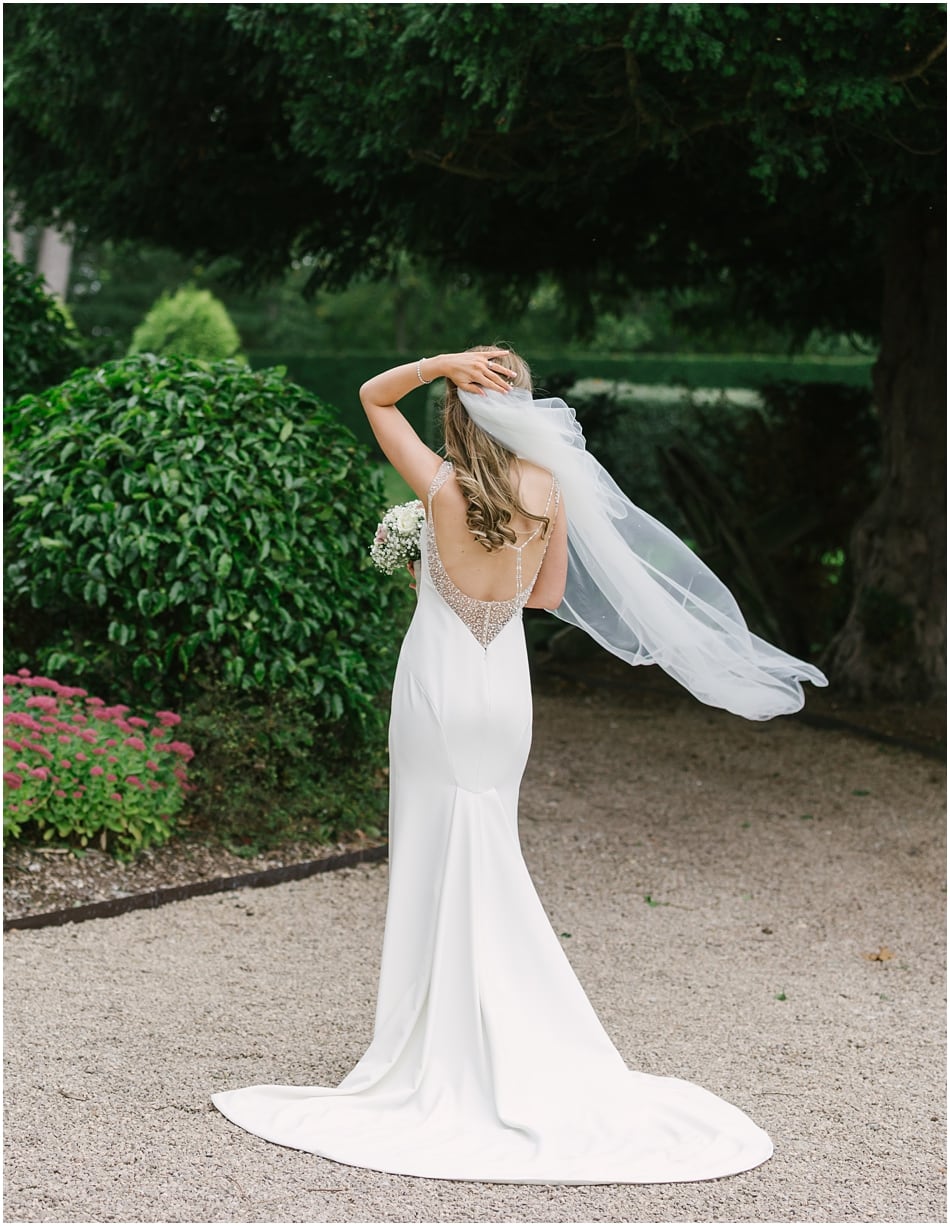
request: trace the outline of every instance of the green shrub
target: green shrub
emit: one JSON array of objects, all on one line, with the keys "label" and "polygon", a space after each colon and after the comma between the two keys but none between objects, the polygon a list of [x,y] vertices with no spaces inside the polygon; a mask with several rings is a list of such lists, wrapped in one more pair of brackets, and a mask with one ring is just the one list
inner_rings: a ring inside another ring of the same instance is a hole
[{"label": "green shrub", "polygon": [[3,286],[4,404],[8,405],[25,395],[40,392],[61,380],[82,361],[82,347],[75,329],[60,304],[46,292],[42,278],[35,276],[4,248],[4,265]]},{"label": "green shrub", "polygon": [[[271,350],[249,353],[249,362],[256,369],[278,366],[285,367],[290,378],[305,388],[319,391],[322,396],[336,407],[345,425],[381,459],[381,453],[359,401],[358,390],[361,384],[380,372],[408,360],[408,356],[395,353],[369,354],[337,353],[328,356]],[[400,401],[400,409],[422,436],[434,447],[439,442],[427,434],[427,388],[420,385]]]},{"label": "green shrub", "polygon": [[81,688],[65,686],[24,669],[4,677],[4,843],[39,839],[48,844],[84,847],[93,842],[121,857],[166,842],[175,830],[175,817],[182,806],[187,783],[186,764],[192,756],[190,745],[170,739],[180,716],[164,710],[155,714],[156,724],[131,714],[124,704],[110,707]]},{"label": "green shrub", "polygon": [[608,382],[601,379],[576,380],[574,371],[549,376],[549,390],[575,405],[590,448],[633,500],[686,540],[734,592],[752,628],[791,651],[815,657],[824,648],[849,611],[851,591],[847,549],[854,524],[875,493],[879,458],[878,432],[868,388],[850,384],[773,380],[752,388],[693,389]]},{"label": "green shrub", "polygon": [[240,337],[223,303],[206,290],[186,285],[172,295],[164,294],[156,301],[134,333],[129,354],[146,353],[169,356],[186,356],[210,360],[233,359],[246,361],[240,353]]},{"label": "green shrub", "polygon": [[367,555],[383,505],[381,479],[364,451],[317,397],[286,381],[281,370],[252,371],[238,364],[140,355],[78,373],[62,386],[20,404],[22,438],[7,482],[9,641],[17,665],[39,661],[40,667],[132,700],[179,707],[199,698],[210,681],[257,701],[290,690],[321,720],[346,722],[349,738],[378,733],[383,721],[376,697],[387,687],[410,598],[400,586],[381,580]]},{"label": "green shrub", "polygon": [[710,389],[692,394],[682,387],[641,385],[595,379],[575,380],[573,372],[549,376],[550,395],[561,396],[575,408],[590,449],[633,501],[682,536],[689,535],[690,526],[676,498],[671,496],[657,460],[660,452],[684,438],[702,448],[705,424],[696,408],[707,405],[717,421],[740,423],[762,409],[758,393],[746,388]]},{"label": "green shrub", "polygon": [[735,592],[753,627],[789,650],[812,657],[819,655],[847,616],[852,596],[848,549],[854,525],[876,493],[880,464],[879,432],[868,389],[843,385],[781,381],[761,388],[761,411],[731,416],[709,407],[695,406],[688,436],[685,432],[661,453],[661,466],[671,500],[676,500],[701,555]]},{"label": "green shrub", "polygon": [[385,745],[382,738],[353,747],[342,724],[322,721],[290,692],[282,691],[259,703],[221,684],[210,684],[203,695],[186,710],[188,733],[196,755],[189,773],[196,789],[189,803],[190,834],[222,842],[238,854],[253,854],[291,839],[328,842],[354,837],[354,831],[375,838],[385,825],[387,801]]}]

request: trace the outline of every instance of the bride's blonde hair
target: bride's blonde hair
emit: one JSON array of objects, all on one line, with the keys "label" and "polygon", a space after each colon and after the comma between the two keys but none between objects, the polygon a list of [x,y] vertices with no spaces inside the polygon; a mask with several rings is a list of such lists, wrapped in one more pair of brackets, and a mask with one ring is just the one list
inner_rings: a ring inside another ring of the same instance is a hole
[{"label": "bride's blonde hair", "polygon": [[[549,517],[532,513],[522,506],[512,489],[510,470],[515,454],[492,438],[472,421],[461,402],[456,385],[446,379],[442,415],[446,457],[454,464],[456,480],[467,501],[466,522],[478,542],[489,552],[500,550],[506,543],[515,544],[518,536],[509,525],[513,514],[517,512],[529,519],[542,523],[542,536],[550,527]],[[532,390],[531,372],[525,360],[504,345],[486,346],[472,346],[467,352],[505,349],[508,356],[497,360],[516,373],[512,386]]]}]

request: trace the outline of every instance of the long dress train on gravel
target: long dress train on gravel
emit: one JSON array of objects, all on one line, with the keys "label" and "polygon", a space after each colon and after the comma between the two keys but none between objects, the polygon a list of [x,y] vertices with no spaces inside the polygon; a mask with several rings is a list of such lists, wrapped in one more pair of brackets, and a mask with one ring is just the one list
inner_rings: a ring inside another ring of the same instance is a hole
[{"label": "long dress train on gravel", "polygon": [[771,1156],[772,1142],[742,1111],[693,1083],[629,1070],[606,1034],[565,957],[526,870],[517,833],[517,796],[531,741],[532,703],[522,616],[536,573],[508,601],[478,602],[458,590],[441,566],[433,518],[433,500],[452,469],[444,463],[429,493],[429,519],[423,531],[417,607],[401,651],[394,684],[390,733],[390,886],[374,1036],[364,1056],[338,1087],[262,1085],[218,1093],[211,1100],[228,1119],[268,1141],[310,1152],[339,1162],[399,1174],[465,1180],[559,1184],[680,1182],[714,1178],[753,1168]]}]

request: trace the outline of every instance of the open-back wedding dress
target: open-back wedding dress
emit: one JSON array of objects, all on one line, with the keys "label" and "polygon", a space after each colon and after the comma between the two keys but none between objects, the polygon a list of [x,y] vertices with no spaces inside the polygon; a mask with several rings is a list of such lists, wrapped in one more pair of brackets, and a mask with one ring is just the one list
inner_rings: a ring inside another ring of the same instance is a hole
[{"label": "open-back wedding dress", "polygon": [[649,1183],[708,1179],[747,1170],[771,1157],[771,1139],[740,1110],[691,1082],[629,1070],[605,1033],[564,954],[531,882],[521,853],[517,829],[517,796],[531,741],[532,701],[521,613],[537,574],[520,577],[510,601],[478,601],[458,591],[441,563],[432,512],[436,494],[453,469],[445,462],[433,482],[418,574],[418,604],[395,673],[391,725],[390,888],[374,1036],[363,1058],[337,1088],[262,1085],[214,1094],[213,1102],[227,1118],[259,1137],[351,1165],[416,1176],[521,1183]]}]

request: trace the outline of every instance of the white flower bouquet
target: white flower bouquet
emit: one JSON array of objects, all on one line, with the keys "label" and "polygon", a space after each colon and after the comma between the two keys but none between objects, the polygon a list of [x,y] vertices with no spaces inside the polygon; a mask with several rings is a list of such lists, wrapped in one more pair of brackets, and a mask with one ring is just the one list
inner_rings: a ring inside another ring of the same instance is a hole
[{"label": "white flower bouquet", "polygon": [[422,502],[417,499],[388,509],[377,528],[370,552],[371,559],[378,569],[386,574],[391,575],[408,563],[418,561],[421,557],[420,537],[425,515]]}]

